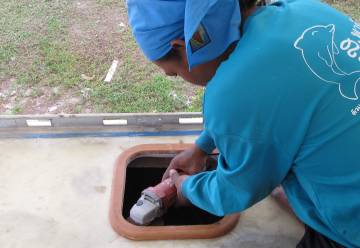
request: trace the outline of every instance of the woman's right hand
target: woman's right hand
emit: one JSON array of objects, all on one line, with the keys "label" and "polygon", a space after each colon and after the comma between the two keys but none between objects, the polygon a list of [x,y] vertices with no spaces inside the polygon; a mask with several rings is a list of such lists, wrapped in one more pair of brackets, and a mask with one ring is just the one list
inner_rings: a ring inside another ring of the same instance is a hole
[{"label": "woman's right hand", "polygon": [[163,176],[162,180],[166,179],[170,176],[169,173],[171,169],[177,170],[179,173],[183,173],[188,175],[192,175],[203,171],[207,168],[206,167],[207,154],[195,145],[194,145],[188,149],[183,151],[173,158]]}]

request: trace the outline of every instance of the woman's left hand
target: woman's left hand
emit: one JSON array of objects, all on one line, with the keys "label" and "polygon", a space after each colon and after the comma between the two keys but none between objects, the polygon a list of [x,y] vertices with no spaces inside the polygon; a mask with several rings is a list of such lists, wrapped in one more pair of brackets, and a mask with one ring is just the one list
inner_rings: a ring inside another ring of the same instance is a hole
[{"label": "woman's left hand", "polygon": [[177,170],[171,169],[169,173],[172,183],[174,183],[174,184],[177,189],[177,199],[175,205],[177,207],[186,206],[190,205],[190,203],[183,195],[181,191],[182,184],[184,181],[188,176],[189,175],[183,174],[179,174]]}]

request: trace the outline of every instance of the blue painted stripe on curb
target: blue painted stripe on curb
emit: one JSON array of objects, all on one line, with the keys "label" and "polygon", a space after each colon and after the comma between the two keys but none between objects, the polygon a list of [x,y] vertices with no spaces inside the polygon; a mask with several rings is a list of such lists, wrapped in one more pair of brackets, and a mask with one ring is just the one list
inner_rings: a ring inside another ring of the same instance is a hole
[{"label": "blue painted stripe on curb", "polygon": [[169,131],[147,132],[77,132],[55,133],[46,133],[32,134],[28,133],[20,134],[20,138],[29,139],[44,139],[63,138],[67,138],[90,137],[140,137],[163,136],[184,136],[199,135],[201,132],[201,130],[177,130],[175,131]]}]

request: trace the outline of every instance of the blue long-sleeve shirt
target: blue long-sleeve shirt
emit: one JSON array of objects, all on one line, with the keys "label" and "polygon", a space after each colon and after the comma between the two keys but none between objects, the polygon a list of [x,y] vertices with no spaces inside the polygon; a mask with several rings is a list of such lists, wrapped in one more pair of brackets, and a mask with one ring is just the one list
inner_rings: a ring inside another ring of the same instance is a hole
[{"label": "blue long-sleeve shirt", "polygon": [[360,99],[360,88],[355,87],[360,80],[360,26],[348,17],[320,2],[308,0],[297,0],[277,3],[257,10],[245,23],[243,36],[229,59],[222,63],[212,80],[208,84],[205,91],[203,107],[204,121],[204,130],[196,142],[201,149],[210,153],[216,146],[219,151],[218,168],[214,171],[201,173],[187,178],[183,183],[182,192],[192,203],[216,215],[222,215],[244,210],[267,196],[279,183],[283,186],[293,209],[299,218],[307,224],[335,241],[348,247],[360,247]]}]

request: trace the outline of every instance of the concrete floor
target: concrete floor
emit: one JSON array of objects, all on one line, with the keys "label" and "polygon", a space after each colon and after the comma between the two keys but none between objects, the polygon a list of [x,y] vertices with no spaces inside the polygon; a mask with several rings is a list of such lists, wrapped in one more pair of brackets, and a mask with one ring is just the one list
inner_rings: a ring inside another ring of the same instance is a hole
[{"label": "concrete floor", "polygon": [[303,234],[303,228],[294,218],[279,208],[270,197],[243,213],[237,226],[231,233],[220,238],[207,240],[157,241],[145,241],[137,242],[128,240],[116,234],[112,229],[108,220],[109,203],[114,162],[116,158],[123,150],[138,144],[151,143],[165,143],[192,142],[196,138],[192,136],[183,137],[142,137],[96,138],[47,139],[0,139],[0,248],[25,248],[74,247],[78,248],[137,247],[191,247],[294,247]]}]

